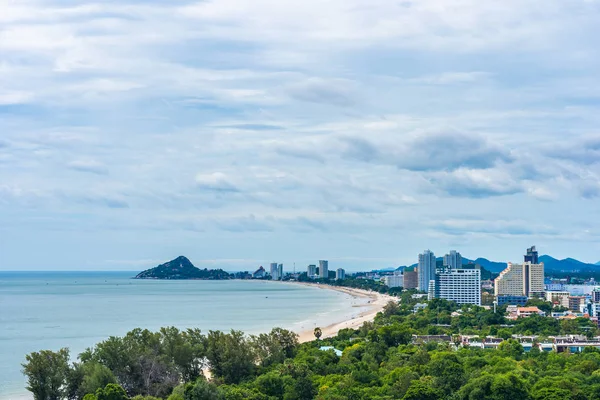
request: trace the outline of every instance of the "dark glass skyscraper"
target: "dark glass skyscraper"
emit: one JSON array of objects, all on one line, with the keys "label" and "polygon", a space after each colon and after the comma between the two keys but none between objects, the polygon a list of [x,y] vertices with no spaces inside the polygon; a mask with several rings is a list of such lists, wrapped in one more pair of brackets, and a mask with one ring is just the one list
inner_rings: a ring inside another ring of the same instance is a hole
[{"label": "dark glass skyscraper", "polygon": [[524,257],[524,261],[526,262],[530,262],[533,264],[539,264],[538,259],[538,253],[535,246],[531,246],[533,247],[527,249],[527,253]]}]

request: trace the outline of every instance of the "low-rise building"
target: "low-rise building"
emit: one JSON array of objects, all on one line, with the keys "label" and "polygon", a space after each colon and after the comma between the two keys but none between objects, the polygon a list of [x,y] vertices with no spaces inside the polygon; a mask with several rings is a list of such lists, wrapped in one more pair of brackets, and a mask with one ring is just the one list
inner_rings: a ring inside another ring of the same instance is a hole
[{"label": "low-rise building", "polygon": [[576,312],[580,310],[581,306],[584,306],[586,303],[586,297],[584,296],[569,296],[568,299],[568,306],[569,310],[576,311]]},{"label": "low-rise building", "polygon": [[498,305],[501,306],[505,305],[524,306],[527,302],[529,297],[525,296],[505,295],[499,295],[501,296],[497,296],[496,300]]},{"label": "low-rise building", "polygon": [[559,306],[569,308],[569,299],[570,293],[567,291],[546,291],[546,301],[553,303],[554,306]]},{"label": "low-rise building", "polygon": [[528,307],[517,307],[516,312],[516,316],[519,318],[525,317],[529,317],[535,314],[542,316],[545,316],[545,312],[541,311],[538,307],[532,306]]},{"label": "low-rise building", "polygon": [[381,278],[381,280],[384,284],[390,288],[401,287],[405,286],[404,285],[404,276],[402,275],[389,275]]}]

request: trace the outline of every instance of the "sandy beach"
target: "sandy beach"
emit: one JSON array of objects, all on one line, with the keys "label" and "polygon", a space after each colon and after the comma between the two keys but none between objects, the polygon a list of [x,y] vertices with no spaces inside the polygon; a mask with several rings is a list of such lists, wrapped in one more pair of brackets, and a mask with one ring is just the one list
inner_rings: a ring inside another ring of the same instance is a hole
[{"label": "sandy beach", "polygon": [[[397,301],[398,299],[392,296],[382,294],[370,291],[345,287],[340,287],[322,284],[318,284],[301,282],[294,282],[294,284],[316,287],[326,290],[335,290],[349,295],[356,299],[362,299],[366,302],[359,306],[361,310],[356,316],[338,316],[344,320],[335,319],[329,324],[325,326],[320,326],[322,333],[322,338],[335,336],[339,330],[347,328],[356,329],[360,327],[364,322],[372,321],[375,317],[389,301]],[[313,329],[308,330],[298,331],[299,339],[301,343],[315,340]]]}]

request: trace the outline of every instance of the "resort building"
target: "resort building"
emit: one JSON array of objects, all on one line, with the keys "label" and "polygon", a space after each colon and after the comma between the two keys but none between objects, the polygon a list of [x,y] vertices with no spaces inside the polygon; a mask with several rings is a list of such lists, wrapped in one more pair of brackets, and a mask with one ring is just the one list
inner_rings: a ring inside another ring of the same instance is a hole
[{"label": "resort building", "polygon": [[440,298],[455,302],[458,304],[468,304],[481,305],[481,275],[479,269],[464,269],[449,269],[446,271],[439,272],[435,275],[434,288],[435,298]]},{"label": "resort building", "polygon": [[319,263],[319,277],[323,279],[328,279],[328,261],[326,260],[320,260]]},{"label": "resort building", "polygon": [[428,291],[429,287],[429,282],[435,278],[436,264],[436,258],[433,252],[429,250],[425,250],[423,254],[419,254],[418,259],[418,289],[422,291]]},{"label": "resort building", "polygon": [[317,275],[316,272],[316,265],[314,265],[310,264],[312,265],[308,265],[307,270],[307,274],[308,278],[313,278]]},{"label": "resort building", "polygon": [[384,284],[390,288],[400,287],[404,287],[404,276],[401,274],[393,274],[395,275],[390,275],[382,277],[381,280]]},{"label": "resort building", "polygon": [[345,270],[341,268],[338,268],[336,271],[336,280],[341,280],[345,279]]},{"label": "resort building", "polygon": [[462,268],[463,263],[462,262],[462,257],[460,253],[454,250],[451,250],[448,255],[447,253],[443,258],[443,265],[446,267],[454,269],[458,268]]},{"label": "resort building", "polygon": [[495,281],[495,297],[506,295],[515,296],[525,296],[530,298],[542,295],[544,292],[544,264],[534,264],[527,262],[522,264],[517,264],[509,263],[506,269],[501,272],[499,276]]}]

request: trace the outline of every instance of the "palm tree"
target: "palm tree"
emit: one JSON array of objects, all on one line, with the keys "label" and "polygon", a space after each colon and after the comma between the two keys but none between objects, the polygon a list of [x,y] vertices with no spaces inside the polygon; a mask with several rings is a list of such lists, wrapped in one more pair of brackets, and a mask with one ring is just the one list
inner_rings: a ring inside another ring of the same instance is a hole
[{"label": "palm tree", "polygon": [[314,334],[317,339],[318,341],[322,335],[322,331],[321,328],[317,327],[314,330]]}]

